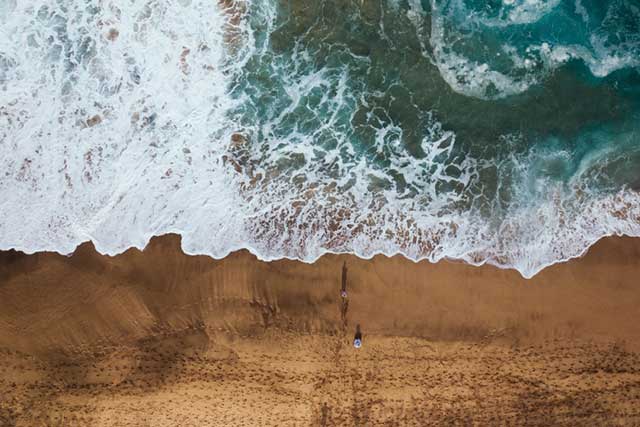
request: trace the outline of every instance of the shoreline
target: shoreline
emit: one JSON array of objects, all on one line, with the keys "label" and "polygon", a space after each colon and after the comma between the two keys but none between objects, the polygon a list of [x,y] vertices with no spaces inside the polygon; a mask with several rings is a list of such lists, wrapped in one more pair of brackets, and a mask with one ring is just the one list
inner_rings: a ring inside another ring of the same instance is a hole
[{"label": "shoreline", "polygon": [[150,234],[145,239],[145,243],[141,244],[133,243],[123,249],[118,249],[114,251],[102,250],[97,249],[96,244],[91,238],[77,244],[72,251],[68,252],[44,248],[39,248],[33,250],[15,246],[0,248],[0,254],[14,252],[25,255],[52,254],[70,257],[80,248],[89,245],[99,255],[112,258],[120,256],[132,250],[144,252],[151,242],[157,239],[176,238],[181,242],[179,249],[185,256],[206,256],[215,261],[220,261],[236,253],[246,252],[252,256],[258,261],[267,263],[283,261],[289,261],[312,265],[324,257],[333,256],[355,257],[364,261],[369,261],[378,257],[391,258],[399,257],[416,264],[425,263],[436,264],[443,263],[463,264],[474,267],[493,267],[501,270],[517,272],[524,279],[529,280],[546,270],[555,266],[571,262],[584,257],[597,245],[604,241],[612,239],[636,239],[640,240],[640,236],[625,234],[605,234],[592,241],[579,253],[540,266],[530,275],[526,274],[515,265],[504,265],[487,258],[477,262],[462,258],[444,257],[434,261],[426,257],[416,259],[400,251],[389,253],[377,251],[370,255],[364,255],[353,252],[338,252],[330,250],[326,250],[314,258],[309,260],[297,257],[281,256],[266,257],[253,247],[244,245],[229,249],[224,255],[220,256],[199,252],[191,252],[185,249],[182,243],[183,235],[176,231],[170,231],[158,235]]}]

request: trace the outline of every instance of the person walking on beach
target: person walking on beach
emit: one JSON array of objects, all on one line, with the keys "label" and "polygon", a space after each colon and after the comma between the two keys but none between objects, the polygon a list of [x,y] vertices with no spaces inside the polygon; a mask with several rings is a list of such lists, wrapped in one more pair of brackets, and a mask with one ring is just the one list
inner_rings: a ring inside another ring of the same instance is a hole
[{"label": "person walking on beach", "polygon": [[353,344],[356,349],[359,349],[362,345],[362,335],[359,323],[357,326],[356,324],[356,332],[354,338]]}]

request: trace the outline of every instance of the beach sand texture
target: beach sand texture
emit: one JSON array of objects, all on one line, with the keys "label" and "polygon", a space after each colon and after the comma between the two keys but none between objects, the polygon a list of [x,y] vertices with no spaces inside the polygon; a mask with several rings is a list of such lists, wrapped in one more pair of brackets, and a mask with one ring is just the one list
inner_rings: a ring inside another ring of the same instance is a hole
[{"label": "beach sand texture", "polygon": [[[0,259],[0,426],[90,426],[417,425],[640,425],[640,239],[606,238],[594,246],[585,257],[549,268],[527,281],[516,272],[454,263],[415,263],[399,257],[364,260],[351,256],[326,255],[312,265],[294,261],[261,262],[244,250],[221,260],[182,254],[179,236],[169,235],[153,239],[145,251],[132,250],[115,257],[100,256],[89,243],[79,247],[74,255],[2,253]],[[340,295],[342,266],[346,260],[348,304],[345,308]],[[356,351],[351,343],[358,323],[363,331],[363,347]]]}]

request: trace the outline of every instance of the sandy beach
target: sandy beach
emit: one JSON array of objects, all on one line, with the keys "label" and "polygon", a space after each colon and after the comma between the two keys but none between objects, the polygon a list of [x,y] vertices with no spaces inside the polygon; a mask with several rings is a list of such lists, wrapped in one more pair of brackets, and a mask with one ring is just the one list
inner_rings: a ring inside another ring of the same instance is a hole
[{"label": "sandy beach", "polygon": [[[294,261],[260,262],[247,252],[234,253],[222,260],[182,254],[179,236],[169,235],[153,239],[144,251],[132,250],[115,257],[99,255],[90,244],[84,244],[70,257],[46,253],[26,255],[12,251],[0,254],[0,426],[90,425],[95,426],[374,425],[640,425],[640,239],[604,238],[583,257],[548,269],[528,281],[515,272],[450,262],[416,264],[401,257],[364,260],[351,256],[326,255],[312,265]],[[340,296],[342,266],[346,262],[347,306]],[[351,346],[357,324],[361,326],[363,346],[359,350]]]}]

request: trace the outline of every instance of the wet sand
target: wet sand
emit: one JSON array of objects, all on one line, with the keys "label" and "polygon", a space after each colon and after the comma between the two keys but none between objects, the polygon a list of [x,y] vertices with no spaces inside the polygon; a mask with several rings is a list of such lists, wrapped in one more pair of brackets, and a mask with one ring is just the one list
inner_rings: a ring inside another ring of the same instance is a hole
[{"label": "wet sand", "polygon": [[[585,257],[546,269],[529,281],[521,278],[516,272],[447,262],[417,264],[400,257],[363,260],[350,256],[325,256],[312,265],[293,261],[260,262],[247,252],[237,252],[222,260],[183,255],[177,235],[154,238],[145,251],[131,250],[117,257],[99,256],[90,244],[82,245],[73,256],[0,252],[0,426],[90,425],[95,426],[368,425],[640,425],[640,239],[608,238],[595,245]],[[361,326],[363,347],[357,350],[352,345],[357,323]],[[346,299],[341,296],[343,262],[347,262]]]}]

